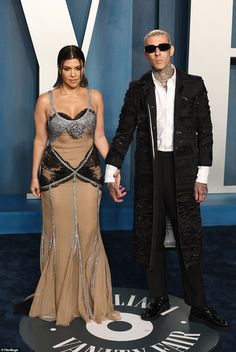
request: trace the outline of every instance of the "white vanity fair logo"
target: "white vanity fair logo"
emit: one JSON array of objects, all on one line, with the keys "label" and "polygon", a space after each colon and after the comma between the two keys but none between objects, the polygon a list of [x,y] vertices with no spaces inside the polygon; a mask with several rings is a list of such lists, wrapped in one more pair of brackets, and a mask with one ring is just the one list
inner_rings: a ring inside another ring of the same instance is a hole
[{"label": "white vanity fair logo", "polygon": [[151,349],[154,351],[165,352],[169,351],[170,352],[176,351],[181,352],[190,350],[191,347],[193,347],[200,336],[200,334],[191,334],[185,333],[181,331],[172,331],[166,339],[162,341],[150,346],[150,349],[146,347],[143,347],[139,349],[135,348],[125,349],[109,349],[101,347],[98,347],[86,344],[73,337],[61,343],[53,346],[54,350],[62,347],[67,349],[64,350],[60,350],[60,352],[77,352],[83,350],[83,352],[145,352]]},{"label": "white vanity fair logo", "polygon": [[224,185],[225,166],[224,163],[226,152],[227,126],[228,105],[230,81],[230,57],[236,57],[236,48],[231,47],[232,43],[233,19],[234,0],[221,1],[209,0],[199,0],[191,2],[191,12],[190,25],[188,69],[191,74],[202,76],[207,87],[211,111],[214,135],[214,162],[209,177],[209,188],[212,193],[232,193],[236,192],[236,186]]},{"label": "white vanity fair logo", "polygon": [[[39,81],[40,93],[44,92],[51,88],[55,81],[57,74],[56,58],[60,49],[64,46],[73,44],[77,46],[77,42],[67,5],[66,0],[42,0],[38,1],[26,0],[21,0],[22,5],[29,30],[39,65]],[[82,45],[82,49],[86,58],[88,53],[93,31],[98,9],[99,0],[92,0]]]},{"label": "white vanity fair logo", "polygon": [[[96,346],[90,343],[82,333],[80,337],[72,337],[54,345],[53,350],[60,352],[76,352],[80,351],[85,352],[137,352],[158,351],[162,352],[169,351],[188,351],[196,344],[201,334],[199,333],[187,333],[183,331],[171,331],[166,333],[164,338],[158,341],[158,324],[155,322],[143,321],[140,316],[141,309],[145,308],[148,304],[148,300],[146,296],[142,297],[132,294],[129,295],[117,293],[114,296],[114,302],[117,310],[133,309],[134,313],[126,312],[121,312],[121,319],[115,322],[108,320],[100,324],[93,322],[87,322],[86,327],[87,331],[93,336],[98,338]],[[162,313],[162,317],[167,317],[180,308],[177,304],[168,310]],[[134,315],[135,311],[139,313]],[[55,327],[51,330],[55,331]]]},{"label": "white vanity fair logo", "polygon": [[127,288],[113,288],[113,302],[116,310],[120,311],[122,318],[118,321],[114,321],[108,320],[98,324],[93,321],[86,323],[80,318],[74,319],[68,327],[55,326],[55,322],[49,323],[36,318],[24,317],[20,324],[20,334],[25,343],[35,352],[49,351],[62,352],[174,352],[195,352],[212,350],[217,344],[219,337],[218,332],[203,325],[188,322],[189,308],[180,298],[174,296],[170,296],[170,302],[171,308],[161,314],[161,315],[156,321],[143,321],[140,316],[144,308],[150,303],[148,298],[146,290]]},{"label": "white vanity fair logo", "polygon": [[[214,163],[210,173],[209,182],[210,189],[212,193],[221,193],[236,192],[236,185],[224,186],[224,177],[225,167],[224,163],[226,150],[227,124],[230,68],[230,57],[236,57],[236,48],[231,48],[231,42],[233,23],[233,0],[222,1],[208,0],[199,0],[191,2],[191,10],[189,50],[189,72],[203,77],[208,91],[214,129],[214,135],[215,139],[214,148]],[[66,0],[42,0],[38,1],[28,0],[21,0],[22,5],[32,40],[39,65],[39,87],[40,93],[46,91],[51,88],[55,81],[57,74],[56,60],[57,54],[61,47],[70,44],[77,44],[76,38],[71,21],[67,5]],[[92,0],[84,38],[82,48],[86,57],[88,52],[90,44],[98,9],[99,0]],[[203,54],[204,59],[199,60],[199,56]],[[210,24],[214,22],[218,24],[217,26]],[[221,84],[215,84],[216,79]],[[112,30],[112,23],[111,28],[107,28],[108,31]],[[207,32],[207,40],[204,39]],[[106,50],[103,55],[107,55]]]}]

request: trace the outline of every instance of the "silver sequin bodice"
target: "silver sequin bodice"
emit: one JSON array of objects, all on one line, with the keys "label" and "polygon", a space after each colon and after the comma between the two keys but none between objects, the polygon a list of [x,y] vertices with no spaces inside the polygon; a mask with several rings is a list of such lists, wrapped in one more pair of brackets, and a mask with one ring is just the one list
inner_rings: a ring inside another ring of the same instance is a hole
[{"label": "silver sequin bodice", "polygon": [[95,112],[88,108],[85,111],[81,117],[72,119],[64,117],[60,113],[56,113],[49,118],[47,126],[49,143],[51,143],[57,139],[66,129],[70,135],[74,138],[79,138],[83,137],[85,128],[89,131],[93,137],[95,131],[96,125],[96,116]]}]

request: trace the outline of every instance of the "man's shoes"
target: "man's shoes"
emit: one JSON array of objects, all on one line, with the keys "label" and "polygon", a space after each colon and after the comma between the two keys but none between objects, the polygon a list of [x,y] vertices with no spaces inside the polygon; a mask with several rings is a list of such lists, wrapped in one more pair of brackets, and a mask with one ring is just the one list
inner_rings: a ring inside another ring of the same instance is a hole
[{"label": "man's shoes", "polygon": [[142,320],[151,321],[156,319],[161,315],[159,314],[169,309],[170,307],[169,300],[168,296],[161,296],[152,301],[146,308],[141,315],[141,318]]},{"label": "man's shoes", "polygon": [[212,328],[219,329],[226,329],[230,327],[230,326],[229,322],[221,318],[211,309],[207,306],[203,305],[204,306],[195,307],[191,307],[189,318],[189,321],[202,323],[207,325]]}]

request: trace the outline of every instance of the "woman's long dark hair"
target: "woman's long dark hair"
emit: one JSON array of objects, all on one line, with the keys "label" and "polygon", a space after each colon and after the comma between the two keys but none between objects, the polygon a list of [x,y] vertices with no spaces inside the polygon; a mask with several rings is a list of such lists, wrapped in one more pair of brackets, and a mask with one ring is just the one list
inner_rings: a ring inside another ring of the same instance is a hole
[{"label": "woman's long dark hair", "polygon": [[[57,59],[58,70],[58,74],[56,82],[53,87],[58,87],[62,85],[63,81],[62,82],[62,77],[59,70],[61,69],[65,61],[69,59],[78,59],[83,65],[84,67],[85,62],[85,58],[83,53],[81,49],[78,47],[74,45],[69,45],[64,47],[59,51]],[[88,86],[88,81],[84,74],[83,74],[80,85],[85,87]]]}]

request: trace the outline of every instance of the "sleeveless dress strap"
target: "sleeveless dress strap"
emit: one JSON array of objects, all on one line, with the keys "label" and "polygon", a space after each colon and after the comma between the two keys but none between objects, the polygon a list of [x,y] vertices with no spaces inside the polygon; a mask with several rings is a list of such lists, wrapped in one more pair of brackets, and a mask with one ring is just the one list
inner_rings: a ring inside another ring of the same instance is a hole
[{"label": "sleeveless dress strap", "polygon": [[90,88],[88,88],[88,107],[89,109],[93,109],[92,100],[92,92]]},{"label": "sleeveless dress strap", "polygon": [[48,93],[50,101],[50,116],[56,113],[55,107],[54,104],[54,99],[52,91],[50,91],[52,90],[48,91]]}]

